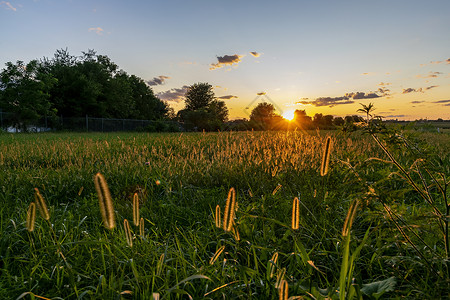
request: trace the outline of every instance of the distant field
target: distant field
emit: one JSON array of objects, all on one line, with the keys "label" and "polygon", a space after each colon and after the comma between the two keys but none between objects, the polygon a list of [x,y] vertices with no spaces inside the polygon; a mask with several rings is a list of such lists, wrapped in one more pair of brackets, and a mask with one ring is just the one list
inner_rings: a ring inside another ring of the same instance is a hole
[{"label": "distant field", "polygon": [[[448,190],[443,190],[450,174],[450,134],[407,132],[408,140],[392,136],[386,149],[408,174],[403,174],[371,136],[355,133],[345,136],[338,131],[298,132],[247,132],[140,134],[128,133],[93,134],[71,133],[22,134],[0,134],[0,200],[1,206],[0,299],[39,297],[73,299],[151,299],[153,293],[159,293],[161,298],[198,299],[277,299],[282,279],[287,283],[289,296],[302,296],[306,299],[336,298],[358,295],[368,299],[387,298],[430,299],[444,298],[449,295],[449,267],[444,238],[440,231],[445,225],[436,215],[436,209],[444,213]],[[93,178],[98,171],[103,174],[111,191],[117,227],[111,231],[104,228]],[[220,206],[223,218],[228,191],[233,187],[236,191],[237,208],[232,233],[215,226],[216,205]],[[27,210],[35,197],[34,188],[38,188],[49,208],[50,218],[47,223],[37,212],[36,228],[31,233],[26,229]],[[333,139],[328,172],[325,176],[319,175],[327,136]],[[136,192],[139,197],[141,214],[145,228],[133,226],[133,196]],[[292,229],[292,207],[295,196],[299,199],[299,229]],[[124,219],[130,221],[132,245],[127,240]],[[349,231],[348,239],[343,232],[344,225]],[[354,214],[348,213],[357,201]],[[408,176],[417,186],[408,183]],[[429,200],[420,197],[422,192]]]}]

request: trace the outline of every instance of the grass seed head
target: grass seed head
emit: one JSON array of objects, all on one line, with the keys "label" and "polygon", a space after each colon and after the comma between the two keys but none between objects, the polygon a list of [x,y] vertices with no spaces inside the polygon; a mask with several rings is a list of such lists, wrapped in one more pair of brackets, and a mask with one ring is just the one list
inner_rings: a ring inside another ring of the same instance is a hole
[{"label": "grass seed head", "polygon": [[50,219],[50,215],[46,204],[44,199],[37,188],[35,188],[35,201],[38,207],[40,213],[43,219],[48,220]]},{"label": "grass seed head", "polygon": [[216,227],[221,227],[221,210],[219,205],[216,205],[215,216],[215,223]]},{"label": "grass seed head", "polygon": [[104,177],[101,173],[97,173],[94,178],[94,182],[98,197],[100,209],[103,221],[105,228],[112,230],[115,226],[115,219],[114,210],[112,202],[112,198],[108,186]]},{"label": "grass seed head", "polygon": [[233,226],[233,222],[235,214],[235,208],[236,204],[235,197],[235,189],[232,187],[229,191],[226,203],[224,215],[223,225],[223,229],[226,231],[231,231]]},{"label": "grass seed head", "polygon": [[296,196],[293,201],[292,210],[292,222],[291,226],[293,230],[295,230],[299,229],[299,216],[300,212],[299,207],[299,200]]},{"label": "grass seed head", "polygon": [[213,265],[214,263],[222,253],[224,251],[225,247],[226,246],[222,246],[218,249],[217,250],[214,255],[210,260],[210,265]]},{"label": "grass seed head", "polygon": [[349,234],[351,228],[358,209],[359,204],[359,200],[354,200],[351,204],[348,211],[344,224],[342,232],[342,236],[345,237]]},{"label": "grass seed head", "polygon": [[127,243],[131,248],[133,245],[133,238],[129,224],[128,220],[126,219],[124,219],[124,227]]},{"label": "grass seed head", "polygon": [[278,252],[275,252],[269,262],[269,277],[272,278],[275,270],[276,265],[277,267],[278,256]]},{"label": "grass seed head", "polygon": [[139,232],[141,237],[144,237],[145,232],[144,229],[144,218],[141,217],[140,219],[139,226]]},{"label": "grass seed head", "polygon": [[134,193],[133,200],[133,222],[135,226],[139,226],[139,198],[138,193]]},{"label": "grass seed head", "polygon": [[286,274],[286,269],[284,268],[280,269],[279,269],[277,273],[277,279],[275,283],[275,288],[279,289],[281,286],[282,280],[284,280],[285,272]]},{"label": "grass seed head", "polygon": [[288,298],[288,285],[287,281],[283,279],[280,284],[279,291],[279,299],[282,300],[287,300]]},{"label": "grass seed head", "polygon": [[280,184],[278,184],[274,190],[273,189],[272,195],[274,195],[281,189],[282,185]]},{"label": "grass seed head", "polygon": [[27,211],[27,215],[26,226],[28,231],[31,232],[33,231],[35,227],[36,209],[36,205],[33,201],[32,204],[31,202]]},{"label": "grass seed head", "polygon": [[328,172],[329,162],[332,141],[330,136],[328,136],[326,140],[326,141],[323,154],[322,162],[321,166],[320,173],[321,176],[325,176]]}]

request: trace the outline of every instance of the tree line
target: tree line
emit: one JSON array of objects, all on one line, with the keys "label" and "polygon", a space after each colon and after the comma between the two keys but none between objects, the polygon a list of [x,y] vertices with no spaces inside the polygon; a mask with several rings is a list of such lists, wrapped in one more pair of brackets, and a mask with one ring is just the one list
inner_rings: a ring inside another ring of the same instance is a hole
[{"label": "tree line", "polygon": [[[0,112],[9,112],[9,125],[27,132],[28,126],[37,124],[43,118],[50,121],[48,127],[57,128],[59,118],[83,118],[88,115],[95,118],[106,118],[152,120],[159,123],[158,128],[169,128],[163,123],[169,120],[178,122],[181,126],[169,130],[183,129],[187,131],[248,130],[286,130],[298,128],[303,130],[316,129],[331,129],[361,121],[359,116],[335,117],[318,113],[311,117],[307,115],[305,110],[296,110],[292,121],[288,121],[278,114],[272,104],[264,102],[260,103],[252,110],[249,119],[228,121],[229,112],[225,102],[216,98],[212,85],[208,83],[196,83],[188,87],[185,96],[185,107],[176,114],[168,104],[157,97],[147,83],[137,76],[128,74],[106,56],[97,54],[94,50],[89,50],[80,56],[73,56],[65,48],[56,51],[52,58],[35,59],[27,63],[20,61],[6,63],[6,67],[0,72]],[[155,130],[153,125],[149,131]]]},{"label": "tree line", "polygon": [[151,88],[146,84],[144,80],[134,75],[130,75],[120,68],[105,55],[98,55],[94,50],[89,50],[80,56],[73,56],[66,50],[62,49],[56,51],[53,58],[45,58],[28,62],[18,61],[16,63],[8,62],[0,74],[0,109],[11,114],[10,125],[25,130],[30,125],[45,117],[50,120],[56,120],[60,116],[68,118],[89,116],[107,118],[120,118],[154,120],[166,119],[173,115],[171,108],[163,101],[156,97]]},{"label": "tree line", "polygon": [[297,130],[331,129],[342,128],[345,130],[354,130],[355,126],[355,123],[361,122],[361,117],[355,115],[343,117],[335,117],[331,115],[324,115],[321,113],[317,113],[313,116],[308,116],[305,110],[301,110],[297,109],[294,113],[294,118],[291,120],[287,120],[277,113],[273,104],[265,102],[260,103],[252,110],[248,120],[244,119],[235,120],[228,122],[227,129],[234,130]]}]

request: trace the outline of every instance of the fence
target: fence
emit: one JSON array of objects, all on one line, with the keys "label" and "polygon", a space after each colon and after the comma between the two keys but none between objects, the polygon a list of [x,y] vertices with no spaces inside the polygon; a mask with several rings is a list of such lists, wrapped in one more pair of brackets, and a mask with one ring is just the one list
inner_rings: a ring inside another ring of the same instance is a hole
[{"label": "fence", "polygon": [[14,117],[14,114],[0,111],[0,121],[1,129],[8,132],[22,132],[26,127],[26,131],[34,132],[38,132],[56,130],[79,131],[94,132],[134,131],[148,131],[152,132],[175,131],[180,131],[181,127],[179,123],[174,121],[125,119],[101,118],[97,118],[86,116],[83,118],[67,118],[62,116],[56,117],[44,117],[24,126],[18,126],[17,122]]}]

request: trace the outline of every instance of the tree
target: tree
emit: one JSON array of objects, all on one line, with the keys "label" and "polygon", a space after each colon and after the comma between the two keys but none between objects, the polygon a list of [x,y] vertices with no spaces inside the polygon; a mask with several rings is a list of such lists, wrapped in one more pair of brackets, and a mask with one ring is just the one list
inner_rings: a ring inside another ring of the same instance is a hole
[{"label": "tree", "polygon": [[313,126],[311,126],[312,122],[312,119],[309,115],[308,117],[305,110],[296,110],[294,113],[294,118],[293,120],[295,125],[299,128],[304,130],[309,129]]},{"label": "tree", "polygon": [[214,93],[213,88],[210,84],[206,83],[197,83],[190,86],[187,90],[185,97],[185,109],[192,111],[208,107],[215,98],[215,94]]},{"label": "tree", "polygon": [[23,61],[18,61],[14,64],[10,62],[6,63],[6,67],[0,74],[0,107],[4,111],[12,113],[12,125],[17,128],[27,131],[28,125],[35,124],[44,116],[51,117],[56,115],[49,100],[49,91],[56,82],[56,79],[50,75],[40,72],[40,65],[37,60],[33,60],[25,65]]},{"label": "tree", "polygon": [[228,121],[228,109],[224,101],[217,100],[213,91],[213,87],[207,83],[196,83],[189,87],[185,95],[185,109],[178,111],[178,118],[185,124],[185,128],[189,130],[217,130],[221,128],[224,122]]},{"label": "tree", "polygon": [[266,102],[262,102],[257,105],[252,111],[250,115],[250,122],[257,126],[257,129],[269,129],[273,118],[276,116],[275,111],[274,105]]},{"label": "tree", "polygon": [[155,120],[165,118],[168,111],[168,105],[156,97],[150,87],[140,78],[134,75],[129,75],[121,69],[105,55],[99,55],[93,50],[89,50],[78,57],[70,55],[67,50],[57,50],[52,60],[45,57],[42,61],[44,71],[58,79],[57,83],[50,92],[50,100],[61,116],[68,117],[83,117],[87,115],[95,117],[145,119]]}]

